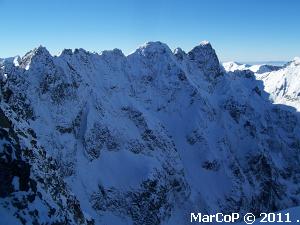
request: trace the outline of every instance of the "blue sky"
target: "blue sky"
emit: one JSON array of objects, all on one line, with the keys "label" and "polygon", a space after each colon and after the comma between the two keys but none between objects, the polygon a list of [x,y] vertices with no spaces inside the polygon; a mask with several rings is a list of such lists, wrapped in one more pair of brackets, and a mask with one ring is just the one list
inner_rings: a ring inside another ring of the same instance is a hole
[{"label": "blue sky", "polygon": [[0,0],[0,19],[1,23],[0,44],[0,57],[5,57],[17,55],[22,55],[29,50],[39,45],[45,46],[52,54],[56,54],[65,48],[84,48],[91,51],[101,52],[108,49],[119,48],[126,54],[133,52],[136,48],[145,42],[159,40],[166,43],[173,49],[179,46],[187,51],[198,44],[202,40],[209,40],[216,50],[220,60],[225,61],[233,60],[241,61],[289,60],[296,56],[300,56],[300,0],[294,0],[157,0],[47,0]]}]

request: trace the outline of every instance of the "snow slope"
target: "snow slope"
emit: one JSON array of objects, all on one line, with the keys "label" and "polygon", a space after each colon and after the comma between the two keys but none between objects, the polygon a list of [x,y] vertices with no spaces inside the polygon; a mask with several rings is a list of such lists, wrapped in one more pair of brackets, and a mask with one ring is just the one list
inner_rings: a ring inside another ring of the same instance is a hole
[{"label": "snow slope", "polygon": [[[212,46],[206,40],[187,53],[179,48],[172,52],[166,44],[159,42],[148,42],[126,57],[120,50],[105,51],[100,54],[88,52],[82,49],[65,50],[58,56],[51,56],[46,48],[40,46],[13,62],[5,60],[0,69],[2,145],[0,167],[0,177],[8,181],[0,184],[0,214],[7,214],[7,220],[31,223],[56,222],[67,224],[188,224],[190,211],[211,213],[216,212],[250,212],[257,213],[283,209],[300,204],[299,187],[300,168],[299,164],[300,136],[299,114],[291,107],[284,105],[276,105],[271,102],[261,80],[257,80],[253,72],[246,70],[224,71]],[[17,180],[22,180],[24,187],[17,189]],[[25,175],[21,173],[23,167],[28,169]]]}]

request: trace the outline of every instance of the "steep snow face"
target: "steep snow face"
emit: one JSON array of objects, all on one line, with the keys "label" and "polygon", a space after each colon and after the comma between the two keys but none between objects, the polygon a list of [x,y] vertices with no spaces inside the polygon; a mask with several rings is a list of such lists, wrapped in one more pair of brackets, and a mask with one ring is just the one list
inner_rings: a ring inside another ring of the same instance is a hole
[{"label": "steep snow face", "polygon": [[273,101],[278,104],[284,104],[289,105],[295,107],[300,112],[300,58],[296,56],[296,58],[285,66],[280,70],[262,74],[257,76],[259,80],[260,78],[264,82],[265,90],[266,92],[270,93],[270,96]]},{"label": "steep snow face", "polygon": [[[118,49],[97,54],[80,49],[65,50],[58,56],[51,56],[43,46],[28,53],[16,63],[5,64],[0,67],[1,85],[1,130],[11,133],[1,136],[1,144],[10,143],[12,150],[2,150],[1,155],[6,157],[0,163],[0,175],[8,177],[7,182],[0,184],[0,198],[1,212],[9,213],[7,219],[25,220],[29,223],[53,221],[75,224],[188,224],[190,212],[267,212],[298,205],[300,201],[298,193],[299,173],[299,115],[288,106],[276,105],[271,103],[261,81],[256,79],[254,73],[248,70],[233,70],[228,73],[222,69],[215,51],[208,42],[202,42],[187,54],[179,48],[172,52],[167,45],[160,42],[149,42],[127,57]],[[15,165],[14,154],[28,169],[26,175],[10,173],[8,169]],[[21,196],[17,182],[23,180],[25,187]],[[21,210],[12,203],[14,198],[23,204]],[[20,139],[22,144],[20,148],[13,146],[15,139]]]}]

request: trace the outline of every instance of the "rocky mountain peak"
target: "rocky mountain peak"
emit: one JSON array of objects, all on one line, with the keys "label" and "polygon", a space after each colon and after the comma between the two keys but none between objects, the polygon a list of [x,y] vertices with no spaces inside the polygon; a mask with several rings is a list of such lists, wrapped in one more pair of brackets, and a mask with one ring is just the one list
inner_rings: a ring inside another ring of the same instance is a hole
[{"label": "rocky mountain peak", "polygon": [[121,50],[117,48],[116,48],[112,50],[106,50],[101,52],[101,55],[105,57],[111,57],[109,58],[114,57],[121,57],[121,58],[125,57],[125,56],[122,51],[123,50]]},{"label": "rocky mountain peak", "polygon": [[181,60],[188,55],[180,48],[176,48],[174,51],[174,55],[179,59]]},{"label": "rocky mountain peak", "polygon": [[40,45],[40,46],[32,50],[24,55],[21,59],[19,64],[21,68],[25,68],[27,70],[29,69],[31,64],[38,64],[42,63],[42,64],[46,63],[52,59],[52,57],[48,50],[44,47]]},{"label": "rocky mountain peak", "polygon": [[65,49],[58,55],[61,56],[71,56],[73,53],[72,49]]},{"label": "rocky mountain peak", "polygon": [[221,75],[220,63],[215,51],[212,47],[209,41],[202,41],[199,45],[195,47],[189,52],[188,53],[189,58],[196,63],[199,68],[203,68],[203,70],[207,73],[208,73],[210,78],[215,78]]}]

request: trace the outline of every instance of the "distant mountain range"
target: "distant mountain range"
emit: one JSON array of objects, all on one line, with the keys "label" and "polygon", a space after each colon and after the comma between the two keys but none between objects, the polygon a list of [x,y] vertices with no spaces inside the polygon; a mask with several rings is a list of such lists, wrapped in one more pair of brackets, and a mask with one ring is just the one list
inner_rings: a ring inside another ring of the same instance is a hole
[{"label": "distant mountain range", "polygon": [[289,62],[287,61],[248,61],[246,62],[239,62],[242,64],[257,65],[269,65],[278,66],[282,66],[286,64],[287,63]]}]

